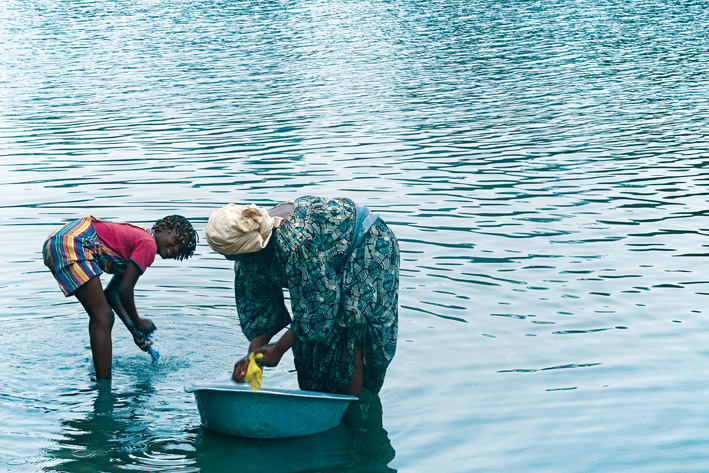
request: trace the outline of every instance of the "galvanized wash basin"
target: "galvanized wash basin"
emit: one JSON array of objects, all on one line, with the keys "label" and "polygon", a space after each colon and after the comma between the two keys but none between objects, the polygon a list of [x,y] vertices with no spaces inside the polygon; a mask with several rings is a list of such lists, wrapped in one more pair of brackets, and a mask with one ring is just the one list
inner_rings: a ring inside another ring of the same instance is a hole
[{"label": "galvanized wash basin", "polygon": [[279,438],[303,436],[327,430],[339,425],[347,408],[358,397],[307,391],[278,389],[262,390],[251,390],[248,385],[218,383],[185,386],[185,391],[194,393],[200,416],[202,425],[214,431],[235,436],[257,438]]}]

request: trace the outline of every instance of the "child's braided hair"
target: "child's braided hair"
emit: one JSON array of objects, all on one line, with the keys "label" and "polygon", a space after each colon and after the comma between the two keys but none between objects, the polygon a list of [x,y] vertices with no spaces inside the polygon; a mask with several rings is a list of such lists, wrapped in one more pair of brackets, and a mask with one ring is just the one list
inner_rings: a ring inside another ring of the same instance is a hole
[{"label": "child's braided hair", "polygon": [[176,259],[179,260],[187,259],[193,255],[198,241],[198,236],[192,225],[185,217],[178,215],[171,215],[158,220],[152,227],[153,231],[157,231],[161,223],[164,223],[171,230],[175,230],[178,235],[177,242],[181,245]]}]

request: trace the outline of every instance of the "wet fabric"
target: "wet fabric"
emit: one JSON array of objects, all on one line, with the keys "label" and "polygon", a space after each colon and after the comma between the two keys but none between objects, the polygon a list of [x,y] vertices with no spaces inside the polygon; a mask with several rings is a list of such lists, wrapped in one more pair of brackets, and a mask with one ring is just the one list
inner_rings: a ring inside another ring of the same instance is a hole
[{"label": "wet fabric", "polygon": [[248,358],[249,362],[247,368],[246,374],[244,380],[245,382],[250,383],[250,390],[260,390],[261,388],[263,371],[261,367],[258,362],[258,360],[263,360],[263,353],[256,353],[251,352]]},{"label": "wet fabric", "polygon": [[366,234],[380,216],[376,213],[372,213],[370,209],[361,205],[357,205],[355,211],[355,218],[354,231],[350,247],[350,252],[360,245]]},{"label": "wet fabric", "polygon": [[[294,359],[301,389],[347,394],[354,369],[355,347],[362,346],[366,365],[364,387],[375,393],[381,389],[387,368],[395,353],[398,327],[398,299],[399,247],[395,236],[381,219],[377,219],[357,247],[351,250],[356,215],[354,202],[345,198],[329,199],[307,196],[293,201],[295,208],[291,218],[277,228],[269,245],[262,252],[239,256],[235,262],[235,297],[242,329],[249,340],[261,335],[273,336],[288,325],[295,335],[293,347]],[[292,319],[285,305],[283,288],[289,291]]]}]

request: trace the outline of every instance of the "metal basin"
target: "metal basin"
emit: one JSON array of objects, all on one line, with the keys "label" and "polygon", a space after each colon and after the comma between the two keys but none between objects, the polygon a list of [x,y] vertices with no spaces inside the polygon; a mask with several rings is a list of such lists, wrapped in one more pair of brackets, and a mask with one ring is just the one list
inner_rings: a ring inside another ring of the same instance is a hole
[{"label": "metal basin", "polygon": [[358,397],[308,391],[277,389],[253,391],[248,385],[222,384],[206,384],[185,386],[185,391],[194,393],[202,424],[209,429],[222,433],[241,437],[262,438],[279,438],[303,436],[327,430],[339,425],[347,408]]}]

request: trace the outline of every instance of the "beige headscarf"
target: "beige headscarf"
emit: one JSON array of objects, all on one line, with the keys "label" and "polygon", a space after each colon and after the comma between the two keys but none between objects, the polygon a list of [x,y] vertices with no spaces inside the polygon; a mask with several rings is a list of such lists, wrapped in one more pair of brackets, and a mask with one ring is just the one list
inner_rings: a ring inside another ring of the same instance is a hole
[{"label": "beige headscarf", "polygon": [[206,236],[208,244],[213,250],[225,255],[233,255],[257,252],[266,246],[273,232],[284,220],[280,217],[271,217],[268,211],[255,205],[241,205],[229,204],[224,207],[215,211],[210,216],[206,228]]}]

